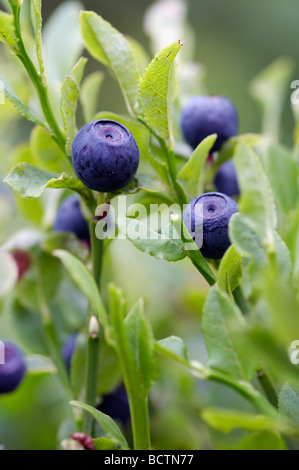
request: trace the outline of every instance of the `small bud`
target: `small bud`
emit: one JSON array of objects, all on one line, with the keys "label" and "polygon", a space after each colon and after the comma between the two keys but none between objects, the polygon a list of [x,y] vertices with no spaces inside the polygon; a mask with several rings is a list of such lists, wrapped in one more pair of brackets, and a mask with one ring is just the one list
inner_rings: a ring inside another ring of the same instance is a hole
[{"label": "small bud", "polygon": [[70,435],[71,438],[82,446],[84,450],[96,450],[94,445],[93,442],[93,438],[87,434],[81,433],[77,432],[79,433],[74,433]]},{"label": "small bud", "polygon": [[98,320],[96,316],[92,316],[90,319],[89,328],[89,336],[93,338],[97,338],[99,337],[100,329]]}]

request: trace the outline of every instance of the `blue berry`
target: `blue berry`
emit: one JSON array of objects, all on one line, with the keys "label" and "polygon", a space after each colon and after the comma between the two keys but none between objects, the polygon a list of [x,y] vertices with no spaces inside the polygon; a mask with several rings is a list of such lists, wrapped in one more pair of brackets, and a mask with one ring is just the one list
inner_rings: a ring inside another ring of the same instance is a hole
[{"label": "blue berry", "polygon": [[78,333],[74,333],[69,335],[64,344],[62,348],[61,352],[67,371],[69,372],[71,368],[71,364],[72,358],[76,348],[77,334]]},{"label": "blue berry", "polygon": [[237,178],[237,175],[234,163],[230,159],[220,166],[216,174],[214,181],[217,191],[225,194],[229,196],[240,196],[240,191]]},{"label": "blue berry", "polygon": [[139,151],[135,139],[127,128],[115,121],[107,120],[99,120],[90,122],[80,129],[74,140],[72,148],[72,160],[75,172],[80,180],[89,188],[101,192],[114,192],[126,186],[134,177],[137,171],[139,163]]},{"label": "blue berry", "polygon": [[194,148],[209,135],[216,133],[218,137],[211,151],[218,151],[225,141],[238,133],[239,123],[238,113],[234,105],[227,97],[221,96],[191,96],[188,100],[181,113],[181,129],[184,137],[188,144]]},{"label": "blue berry", "polygon": [[104,395],[102,401],[98,406],[97,409],[102,412],[108,415],[113,419],[120,422],[125,425],[130,419],[130,411],[128,398],[126,390],[124,386],[120,385],[115,391],[107,395]]},{"label": "blue berry", "polygon": [[53,230],[59,232],[70,232],[75,234],[80,240],[89,242],[90,238],[89,229],[88,225],[81,212],[79,197],[76,195],[72,195],[74,196],[70,196],[63,201],[60,206],[54,223]]},{"label": "blue berry", "polygon": [[[16,345],[10,342],[6,341],[2,341],[0,344],[0,348],[2,347],[2,343],[4,343],[4,364],[0,364],[0,394],[4,394],[12,392],[17,389],[24,377],[26,369],[25,363],[23,355],[19,349]],[[2,359],[2,354],[0,354],[0,359]]]},{"label": "blue berry", "polygon": [[[238,206],[236,202],[225,194],[214,192],[202,194],[191,201],[185,210],[183,216],[183,221],[195,241],[203,256],[212,259],[221,259],[225,252],[231,244],[229,237],[228,229],[229,221],[232,215],[238,211]],[[194,215],[197,205],[202,205],[202,219],[198,220],[198,216]]]}]

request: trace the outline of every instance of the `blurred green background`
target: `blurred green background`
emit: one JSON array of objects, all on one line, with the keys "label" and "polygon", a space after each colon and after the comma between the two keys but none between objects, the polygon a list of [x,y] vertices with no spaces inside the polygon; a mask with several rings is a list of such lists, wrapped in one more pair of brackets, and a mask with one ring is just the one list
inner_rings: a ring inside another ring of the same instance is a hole
[{"label": "blurred green background", "polygon": [[[189,0],[189,21],[194,30],[194,60],[203,65],[205,72],[205,85],[209,93],[226,95],[235,103],[240,115],[240,133],[261,131],[261,118],[258,108],[248,92],[248,85],[255,76],[279,56],[288,56],[298,65],[291,81],[299,78],[299,51],[297,43],[299,8],[299,0],[250,0]],[[197,358],[205,363],[206,355],[200,331],[200,317],[206,291],[206,287],[201,278],[187,262],[175,264],[159,261],[139,252],[125,241],[116,241],[105,258],[104,272],[105,276],[103,284],[112,280],[125,289],[130,306],[140,295],[146,298],[147,310],[157,339],[170,335],[182,336],[187,343],[191,358]],[[154,387],[151,395],[153,446],[160,449],[178,448],[183,449],[232,447],[242,438],[242,433],[231,433],[226,436],[216,432],[208,432],[207,427],[199,419],[200,409],[204,406],[215,404],[226,407],[248,409],[248,405],[242,399],[220,385],[198,384],[196,379],[184,370],[161,359],[161,372],[158,385]],[[57,432],[63,418],[67,416],[61,397],[61,391],[55,377],[29,377],[14,395],[0,398],[0,439],[8,449],[52,449],[57,445]],[[140,41],[152,57],[150,41],[144,31],[144,16],[146,11],[154,2],[142,0],[85,0],[84,9],[96,11],[123,33],[131,36]],[[106,75],[99,103],[99,110],[108,110],[118,113],[125,113],[125,107],[121,93],[113,79]],[[6,151],[12,144],[29,138],[31,126],[23,119],[10,131],[5,124],[5,116],[2,116],[0,134],[5,141],[0,143],[0,149],[3,160],[9,155]],[[15,318],[11,319],[9,303],[0,319],[0,336],[6,336],[19,341]],[[2,212],[0,236],[1,241],[5,240],[7,230],[10,234],[29,223],[14,212],[9,222]],[[282,139],[286,144],[291,142],[294,125],[290,105],[290,100],[286,98],[282,131]],[[61,2],[54,0],[43,2],[44,22]],[[76,322],[61,326],[61,338],[65,338]],[[86,73],[98,69],[98,64],[91,58]],[[0,171],[7,172],[7,164],[1,164]],[[181,37],[187,39],[184,48],[188,49],[188,38]],[[60,429],[62,436],[66,432]]]}]

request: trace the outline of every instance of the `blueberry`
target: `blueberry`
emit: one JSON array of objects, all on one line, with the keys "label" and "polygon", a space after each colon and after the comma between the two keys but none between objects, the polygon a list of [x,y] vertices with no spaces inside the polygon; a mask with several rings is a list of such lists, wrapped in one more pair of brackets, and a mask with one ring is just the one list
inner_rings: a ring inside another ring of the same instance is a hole
[{"label": "blueberry", "polygon": [[74,140],[72,148],[72,160],[75,172],[80,180],[89,188],[101,192],[111,192],[119,190],[128,184],[134,177],[137,171],[139,163],[139,151],[134,138],[128,129],[116,121],[106,120],[99,120],[90,122],[80,129]]},{"label": "blueberry", "polygon": [[230,159],[220,166],[214,179],[214,183],[218,191],[223,193],[229,196],[240,196],[240,191],[237,178],[237,175],[234,163]]},{"label": "blueberry", "polygon": [[54,223],[53,230],[59,232],[70,232],[75,234],[80,240],[89,242],[90,238],[89,229],[88,225],[81,212],[79,197],[76,195],[72,195],[74,196],[70,196],[63,201],[60,206]]},{"label": "blueberry", "polygon": [[72,358],[76,348],[77,334],[78,333],[74,333],[69,335],[64,344],[62,348],[61,352],[67,371],[69,372],[71,368],[71,364]]},{"label": "blueberry", "polygon": [[31,265],[31,259],[28,253],[23,250],[18,249],[14,249],[11,254],[15,261],[17,265],[18,271],[18,281],[22,279],[29,269]]},{"label": "blueberry", "polygon": [[[225,252],[231,244],[229,237],[228,228],[229,221],[231,216],[238,211],[238,206],[236,202],[228,196],[224,194],[215,192],[211,192],[200,195],[191,201],[185,210],[183,216],[183,221],[193,237],[204,257],[212,259],[221,259]],[[197,220],[195,216],[195,210],[197,205],[202,205],[202,219]],[[196,236],[202,229],[202,236],[197,240]]]},{"label": "blueberry", "polygon": [[107,395],[104,395],[100,404],[97,408],[100,411],[108,415],[113,419],[120,422],[125,425],[130,419],[130,411],[128,398],[126,390],[124,386],[120,385],[115,391]]},{"label": "blueberry", "polygon": [[237,110],[231,101],[227,97],[221,96],[191,96],[188,100],[181,113],[181,130],[186,141],[195,149],[201,141],[210,135],[216,133],[218,137],[211,151],[218,151],[225,141],[238,133],[239,121]]},{"label": "blueberry", "polygon": [[[6,341],[1,341],[0,343],[0,394],[4,394],[12,392],[17,389],[24,377],[26,369],[25,363],[23,355],[19,349],[16,345],[10,342]],[[4,343],[4,355],[1,348]],[[1,362],[5,362],[3,365]]]}]

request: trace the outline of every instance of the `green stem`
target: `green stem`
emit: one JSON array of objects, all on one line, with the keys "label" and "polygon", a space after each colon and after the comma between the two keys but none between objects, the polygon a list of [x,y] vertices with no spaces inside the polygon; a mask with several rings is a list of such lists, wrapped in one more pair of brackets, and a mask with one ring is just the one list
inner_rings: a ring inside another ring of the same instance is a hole
[{"label": "green stem", "polygon": [[[93,334],[89,332],[88,344],[87,349],[87,357],[86,378],[85,382],[86,386],[85,402],[89,405],[95,407],[96,405],[97,390],[98,378],[100,341],[98,334]],[[94,422],[92,417],[89,413],[85,413],[83,423],[83,430],[86,434],[91,435],[93,434],[93,426]]]},{"label": "green stem", "polygon": [[[92,310],[89,317],[90,321],[88,334],[87,355],[87,365],[85,379],[85,402],[94,407],[96,406],[97,390],[99,362],[100,346],[99,331],[94,332],[89,329],[92,328],[92,323],[97,322],[96,317],[92,317]],[[91,252],[93,275],[96,283],[99,287],[102,268],[103,252],[103,241],[98,239],[95,232],[96,221],[92,219],[90,227]],[[84,413],[83,428],[86,434],[92,435],[94,422],[92,416],[88,413]]]},{"label": "green stem", "polygon": [[278,408],[278,396],[273,384],[270,378],[267,373],[263,370],[259,370],[257,374],[258,379],[264,391],[266,396],[271,404],[276,408]]},{"label": "green stem", "polygon": [[53,137],[64,152],[65,152],[65,138],[62,133],[57,123],[49,102],[48,91],[44,85],[41,78],[26,51],[22,36],[20,24],[20,7],[16,6],[13,10],[14,17],[15,23],[15,28],[16,34],[19,40],[18,45],[20,51],[16,54],[23,64],[38,94],[41,106],[46,120],[51,130]]}]

